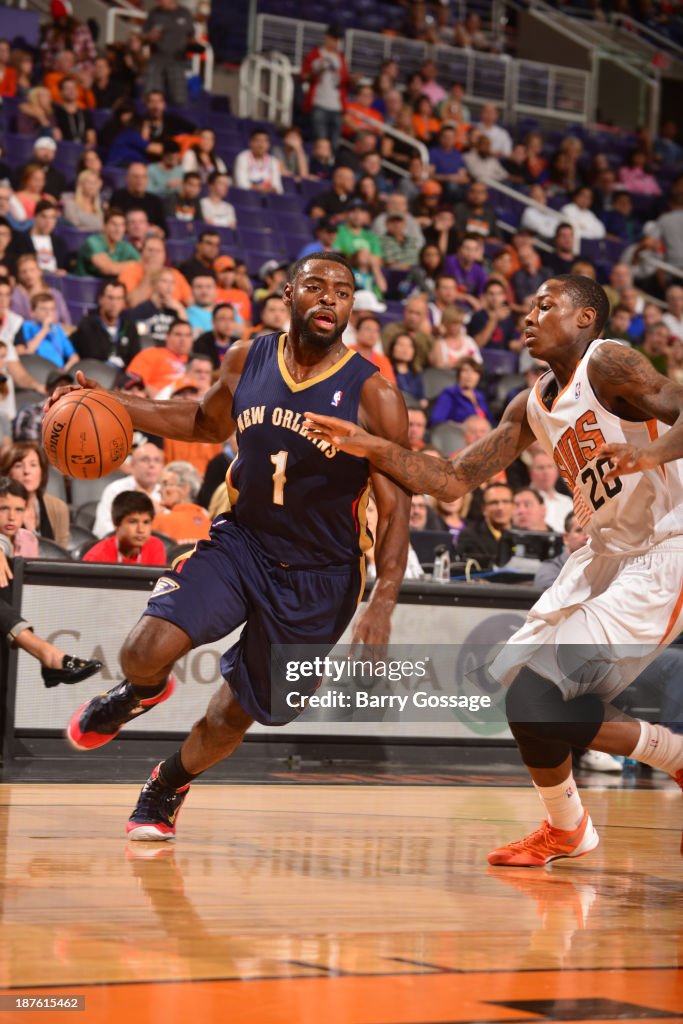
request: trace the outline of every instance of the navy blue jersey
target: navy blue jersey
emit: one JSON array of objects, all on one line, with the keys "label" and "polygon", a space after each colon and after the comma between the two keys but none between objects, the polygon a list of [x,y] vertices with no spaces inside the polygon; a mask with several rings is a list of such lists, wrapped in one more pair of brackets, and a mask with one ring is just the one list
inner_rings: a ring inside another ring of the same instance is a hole
[{"label": "navy blue jersey", "polygon": [[369,475],[368,461],[341,452],[325,441],[313,439],[302,432],[306,410],[357,421],[362,385],[377,369],[359,354],[349,351],[332,367],[299,385],[291,378],[284,361],[284,335],[272,334],[258,338],[251,346],[233,401],[233,416],[238,426],[238,456],[228,472],[227,483],[235,521],[252,532],[269,557],[283,565],[316,567],[347,564],[357,560],[370,544],[365,525]]}]

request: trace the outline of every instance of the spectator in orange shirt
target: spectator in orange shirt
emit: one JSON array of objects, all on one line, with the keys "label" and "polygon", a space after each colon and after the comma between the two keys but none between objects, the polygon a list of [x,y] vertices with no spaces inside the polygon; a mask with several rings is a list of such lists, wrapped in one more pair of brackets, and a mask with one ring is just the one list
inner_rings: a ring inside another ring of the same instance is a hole
[{"label": "spectator in orange shirt", "polygon": [[96,104],[94,95],[91,89],[84,87],[76,70],[76,56],[71,50],[63,50],[57,56],[55,63],[55,70],[44,74],[43,83],[50,93],[53,103],[58,104],[62,102],[60,87],[62,80],[66,77],[74,77],[78,83],[78,88],[76,102],[81,109],[95,109]]},{"label": "spectator in orange shirt", "polygon": [[434,115],[434,108],[429,98],[424,95],[420,95],[414,102],[412,121],[413,130],[416,138],[427,144],[429,144],[433,138],[437,136],[441,128],[441,123],[438,118]]},{"label": "spectator in orange shirt", "polygon": [[374,365],[385,378],[395,384],[396,380],[393,368],[387,356],[382,353],[381,334],[381,324],[378,318],[371,313],[359,319],[356,328],[356,341],[352,348]]},{"label": "spectator in orange shirt", "polygon": [[[163,239],[154,236],[144,239],[139,262],[129,262],[119,275],[119,281],[125,285],[129,296],[128,305],[133,307],[147,301],[151,298],[159,272],[166,267],[167,253]],[[192,290],[184,276],[174,268],[170,268],[174,281],[173,300],[187,306],[192,300]]]},{"label": "spectator in orange shirt", "polygon": [[[233,307],[245,327],[250,325],[252,320],[252,308],[250,294],[242,285],[248,282],[251,287],[247,274],[241,275],[234,257],[227,255],[217,257],[214,263],[214,270],[216,275],[218,287],[216,297],[216,304],[228,303]],[[247,281],[243,281],[246,275]]]},{"label": "spectator in orange shirt", "polygon": [[11,50],[9,41],[6,39],[0,39],[0,97],[5,98],[12,98],[16,96],[17,88],[17,74],[16,70],[10,63],[10,54]]},{"label": "spectator in orange shirt", "polygon": [[[192,442],[164,439],[164,457],[168,463],[181,461],[192,465],[203,479],[209,462],[223,451],[223,443]],[[188,363],[188,374],[177,380],[168,397],[197,402],[211,385],[212,372],[209,357],[202,355],[191,357]]]},{"label": "spectator in orange shirt", "polygon": [[[379,132],[379,128],[375,128],[372,123],[368,123],[365,118],[369,118],[378,124],[382,124],[384,119],[377,109],[372,106],[374,99],[374,91],[370,85],[360,85],[356,91],[354,100],[347,103],[346,109],[343,120],[343,133],[345,137],[351,137],[357,132],[363,130],[374,132]],[[365,116],[357,117],[357,112]]]},{"label": "spectator in orange shirt", "polygon": [[206,510],[194,502],[202,481],[201,475],[193,465],[186,461],[173,461],[165,466],[160,480],[161,498],[163,509],[156,515],[151,528],[175,540],[179,544],[190,543],[204,539],[208,539],[211,520]]},{"label": "spectator in orange shirt", "polygon": [[185,374],[188,357],[192,347],[193,333],[189,323],[178,319],[170,324],[164,347],[147,348],[138,353],[128,366],[128,371],[141,377],[151,397],[155,397],[158,392],[174,382]]},{"label": "spectator in orange shirt", "polygon": [[154,504],[147,494],[140,491],[128,490],[117,494],[112,502],[111,511],[112,519],[115,529],[113,534],[101,540],[88,550],[83,557],[83,562],[100,562],[126,564],[167,565],[164,545],[160,539],[152,536],[153,520],[155,513]]}]

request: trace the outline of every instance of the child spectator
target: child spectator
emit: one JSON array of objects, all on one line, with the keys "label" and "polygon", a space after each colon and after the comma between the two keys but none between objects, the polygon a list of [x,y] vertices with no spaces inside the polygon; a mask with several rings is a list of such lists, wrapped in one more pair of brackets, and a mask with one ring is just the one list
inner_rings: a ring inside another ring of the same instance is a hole
[{"label": "child spectator", "polygon": [[17,481],[2,477],[0,481],[0,535],[8,540],[11,547],[11,554],[16,557],[37,558],[39,553],[38,537],[23,526],[29,496],[27,491],[23,485]]},{"label": "child spectator", "polygon": [[161,539],[152,536],[152,523],[155,513],[153,502],[145,493],[131,490],[119,493],[113,500],[111,508],[112,520],[115,528],[114,533],[95,544],[83,557],[83,561],[125,564],[166,565],[165,549]]},{"label": "child spectator", "polygon": [[15,341],[15,346],[18,354],[36,354],[65,370],[70,369],[79,359],[76,351],[57,319],[56,304],[50,293],[38,293],[31,298],[32,319],[24,321]]}]

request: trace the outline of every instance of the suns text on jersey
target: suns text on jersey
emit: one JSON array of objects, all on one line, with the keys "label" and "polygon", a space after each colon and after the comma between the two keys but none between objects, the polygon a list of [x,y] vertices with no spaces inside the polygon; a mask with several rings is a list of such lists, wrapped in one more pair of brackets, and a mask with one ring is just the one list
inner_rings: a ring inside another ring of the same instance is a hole
[{"label": "suns text on jersey", "polygon": [[563,433],[553,451],[553,457],[563,478],[569,487],[573,489],[579,473],[595,455],[605,440],[603,433],[597,425],[597,418],[594,410],[588,410],[577,419],[574,425],[567,428]]},{"label": "suns text on jersey", "polygon": [[[324,440],[311,438],[304,428],[304,414],[279,406],[275,406],[268,416],[273,426],[293,431],[304,437],[324,454],[326,458],[331,459],[337,455],[339,450],[329,442]],[[251,427],[264,424],[266,416],[266,405],[260,405],[247,407],[237,416],[236,421],[240,434]]]}]

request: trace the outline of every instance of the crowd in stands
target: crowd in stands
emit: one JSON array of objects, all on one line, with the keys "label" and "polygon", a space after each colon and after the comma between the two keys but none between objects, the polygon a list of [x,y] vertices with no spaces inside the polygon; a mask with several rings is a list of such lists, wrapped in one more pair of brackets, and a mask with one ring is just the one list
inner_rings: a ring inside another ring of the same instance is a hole
[{"label": "crowd in stands", "polygon": [[[384,62],[372,83],[350,75],[335,25],[304,59],[300,77],[303,99],[296,126],[276,133],[271,124],[235,119],[219,96],[187,103],[183,59],[196,43],[196,24],[176,0],[161,0],[125,46],[99,47],[87,25],[56,9],[35,53],[0,39],[0,81],[5,129],[0,167],[0,470],[27,490],[23,530],[83,555],[83,526],[90,530],[90,559],[151,564],[167,559],[172,548],[207,536],[212,515],[226,507],[225,472],[235,454],[235,437],[223,445],[188,444],[139,435],[125,473],[104,484],[96,507],[79,513],[75,486],[60,483],[71,508],[47,489],[51,477],[39,442],[43,397],[72,378],[79,364],[105,385],[160,399],[198,399],[208,390],[232,342],[288,328],[288,310],[281,297],[290,262],[313,251],[341,251],[353,265],[358,290],[344,340],[402,390],[409,410],[411,447],[446,458],[491,429],[512,397],[544,374],[523,347],[522,330],[531,297],[544,279],[569,272],[594,276],[606,286],[613,311],[607,335],[639,348],[661,372],[683,381],[683,191],[683,149],[676,124],[663,125],[659,136],[577,128],[559,133],[534,124],[503,124],[495,105],[466,103],[462,82],[440,81],[431,61],[405,79],[395,61]],[[474,557],[484,571],[497,563],[500,536],[507,528],[564,533],[572,502],[552,460],[534,447],[526,457],[467,499],[445,505],[414,497],[412,529],[442,531],[460,558]],[[489,45],[474,14],[452,30],[454,45]],[[383,123],[401,129],[400,138],[381,133]],[[425,4],[410,4],[406,16],[415,19]],[[428,147],[428,163],[422,160],[414,139]]]}]

